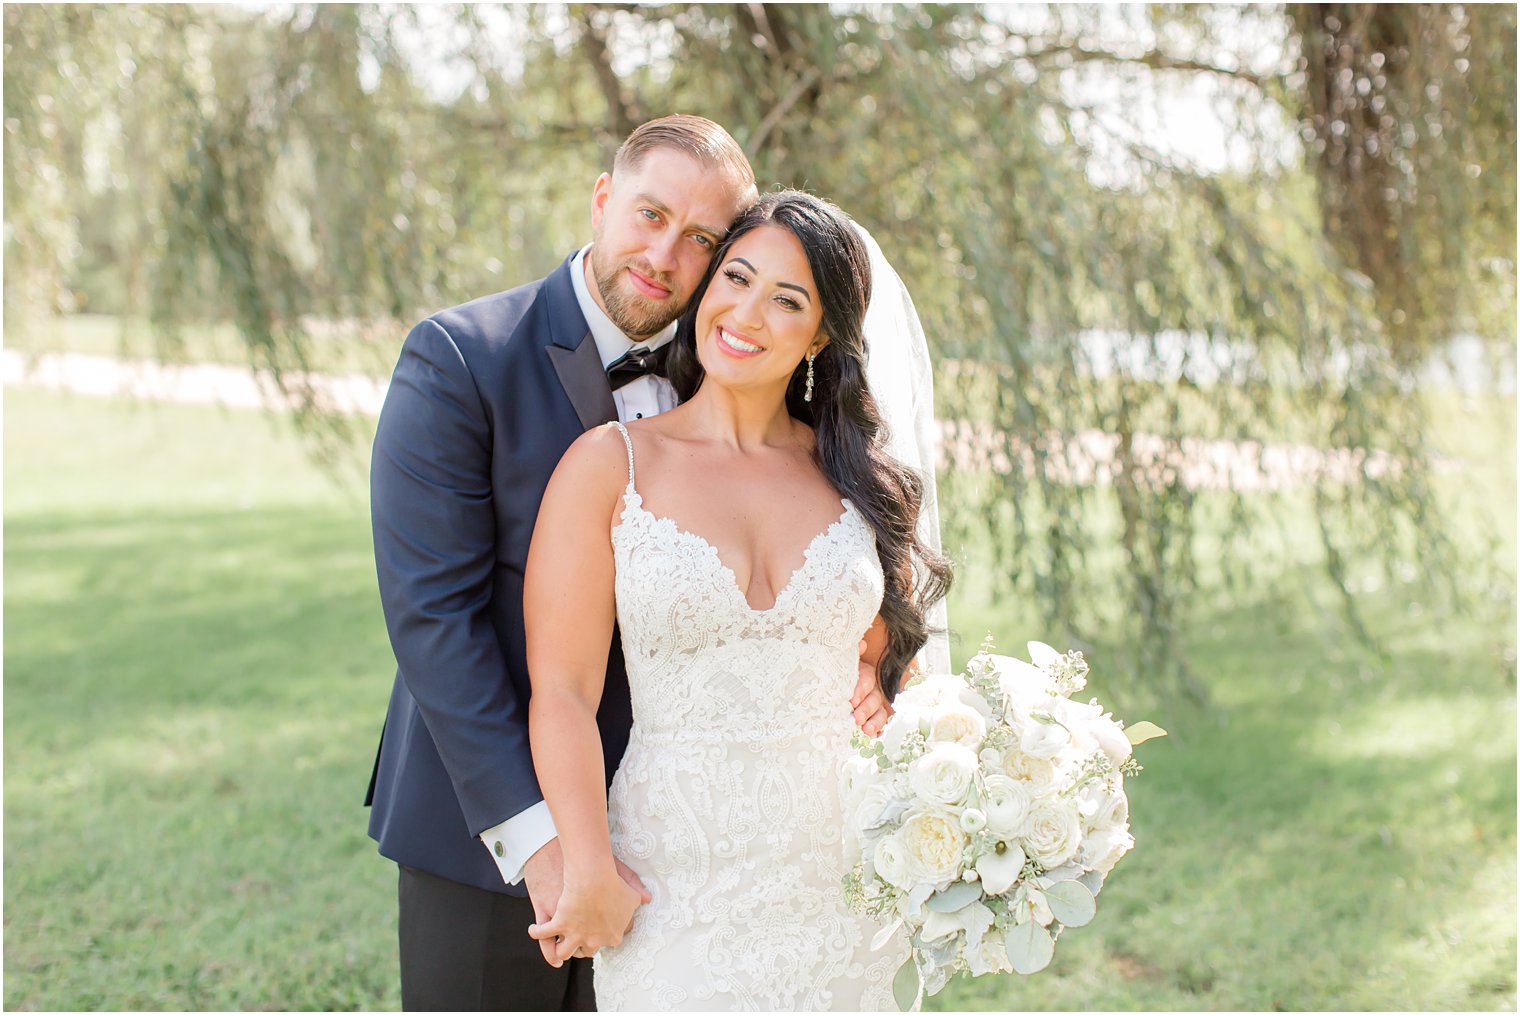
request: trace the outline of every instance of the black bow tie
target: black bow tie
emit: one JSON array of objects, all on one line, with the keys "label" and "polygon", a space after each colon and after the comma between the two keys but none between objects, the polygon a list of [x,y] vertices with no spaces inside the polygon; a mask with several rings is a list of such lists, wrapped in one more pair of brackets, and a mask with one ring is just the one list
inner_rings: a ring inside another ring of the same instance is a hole
[{"label": "black bow tie", "polygon": [[606,373],[611,389],[615,391],[641,377],[651,374],[666,377],[666,361],[672,343],[668,342],[653,351],[643,347],[634,347],[606,367]]}]

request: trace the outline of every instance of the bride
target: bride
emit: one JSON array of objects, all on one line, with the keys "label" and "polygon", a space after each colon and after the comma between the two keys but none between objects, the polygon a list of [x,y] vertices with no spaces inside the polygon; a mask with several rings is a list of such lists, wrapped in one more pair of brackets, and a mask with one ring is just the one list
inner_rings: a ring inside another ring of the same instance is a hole
[{"label": "bride", "polygon": [[[558,961],[593,953],[599,1009],[890,1009],[892,975],[907,953],[902,939],[872,951],[878,927],[844,906],[839,773],[855,726],[847,708],[863,638],[888,698],[930,632],[926,614],[949,585],[948,564],[917,538],[922,493],[916,475],[888,454],[880,414],[866,382],[863,322],[871,287],[869,249],[839,209],[807,193],[768,193],[732,226],[681,321],[669,363],[680,406],[651,419],[590,430],[565,453],[545,493],[527,565],[525,598],[532,754],[564,851],[564,889],[553,917],[529,932],[552,942]],[[628,665],[634,720],[629,746],[608,794],[595,722],[609,643],[617,623]],[[648,892],[648,903],[617,874],[615,855],[637,872]]]}]

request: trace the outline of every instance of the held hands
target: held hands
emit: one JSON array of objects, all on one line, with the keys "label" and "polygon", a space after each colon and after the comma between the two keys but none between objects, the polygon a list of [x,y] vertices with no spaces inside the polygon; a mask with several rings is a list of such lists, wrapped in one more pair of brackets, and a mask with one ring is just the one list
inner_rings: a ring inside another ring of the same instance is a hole
[{"label": "held hands", "polygon": [[566,959],[577,956],[590,957],[599,946],[617,944],[632,923],[632,916],[638,905],[648,903],[651,897],[636,874],[620,860],[614,860],[619,880],[575,894],[602,903],[605,909],[615,902],[620,906],[626,904],[626,914],[620,923],[613,917],[611,926],[618,929],[613,939],[593,942],[581,938],[578,928],[587,917],[585,904],[575,898],[567,899],[564,890],[563,854],[557,837],[538,850],[524,865],[524,878],[535,913],[536,922],[528,928],[529,935],[539,942],[546,962],[558,968]]},{"label": "held hands", "polygon": [[639,905],[650,900],[649,896],[630,885],[619,870],[568,888],[560,896],[556,911],[550,921],[532,924],[528,930],[529,936],[539,941],[547,960],[557,968],[572,957],[590,957],[601,947],[618,945],[631,925],[634,913]]},{"label": "held hands", "polygon": [[[854,718],[859,727],[867,736],[878,736],[894,711],[881,689],[876,666],[862,657],[859,663],[859,676],[850,700]],[[863,655],[869,647],[863,638],[858,646]]]}]

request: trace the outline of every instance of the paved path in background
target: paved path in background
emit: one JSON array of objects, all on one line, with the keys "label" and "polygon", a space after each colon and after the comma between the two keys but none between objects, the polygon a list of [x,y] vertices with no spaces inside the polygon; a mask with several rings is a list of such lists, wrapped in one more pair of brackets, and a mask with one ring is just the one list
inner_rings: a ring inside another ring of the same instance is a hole
[{"label": "paved path in background", "polygon": [[[56,353],[30,357],[13,350],[0,350],[0,371],[4,384],[100,396],[254,409],[290,408],[272,379],[245,368],[216,364],[176,365],[74,353]],[[1387,477],[1397,472],[1397,462],[1383,452],[1352,449],[1325,450],[1306,445],[1186,438],[1174,443],[1156,434],[1134,434],[1131,455],[1155,484],[1176,481],[1191,489],[1281,490],[1310,483],[1322,474],[1336,482],[1352,482],[1363,476]],[[1016,463],[1028,474],[1042,468],[1050,481],[1104,486],[1113,482],[1120,437],[1091,428],[1069,436],[1051,432],[1036,440],[1015,436],[1008,441],[992,427],[942,420],[941,468],[977,469],[990,460],[1001,471]],[[344,414],[378,416],[389,381],[362,375],[317,375],[304,376],[322,406]],[[1441,469],[1457,468],[1456,462],[1437,462]]]},{"label": "paved path in background", "polygon": [[[75,353],[51,353],[34,357],[12,350],[0,350],[0,371],[4,384],[74,392],[86,395],[196,404],[211,404],[244,409],[289,408],[274,381],[247,368],[213,364],[177,365]],[[303,377],[317,393],[321,404],[342,414],[378,416],[389,381],[361,375],[317,375]]]}]

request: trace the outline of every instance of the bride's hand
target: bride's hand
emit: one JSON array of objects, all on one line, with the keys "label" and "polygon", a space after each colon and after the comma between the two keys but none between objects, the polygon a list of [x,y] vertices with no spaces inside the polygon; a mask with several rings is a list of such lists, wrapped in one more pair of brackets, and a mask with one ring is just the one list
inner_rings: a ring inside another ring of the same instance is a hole
[{"label": "bride's hand", "polygon": [[850,699],[853,715],[858,727],[868,736],[878,736],[893,713],[891,705],[882,692],[876,664],[866,658],[869,644],[863,639],[858,647],[862,656],[859,662],[857,682]]},{"label": "bride's hand", "polygon": [[617,946],[630,926],[637,907],[648,899],[648,894],[630,884],[620,870],[612,876],[583,884],[567,883],[553,917],[546,922],[532,924],[528,930],[529,936],[545,944],[546,956],[553,953],[549,963],[557,968],[573,956],[589,957],[602,947]]}]

